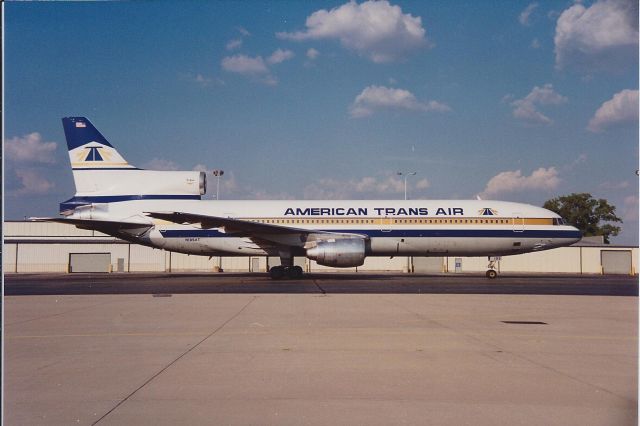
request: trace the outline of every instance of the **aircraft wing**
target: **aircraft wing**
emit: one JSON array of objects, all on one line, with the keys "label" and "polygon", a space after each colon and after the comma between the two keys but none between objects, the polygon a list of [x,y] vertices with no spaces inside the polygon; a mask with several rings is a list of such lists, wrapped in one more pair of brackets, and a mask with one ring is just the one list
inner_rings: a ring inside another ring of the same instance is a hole
[{"label": "aircraft wing", "polygon": [[196,225],[203,229],[216,228],[222,228],[229,236],[248,237],[257,242],[266,242],[287,245],[301,246],[308,241],[333,239],[368,238],[364,234],[344,233],[307,229],[260,223],[237,219],[180,212],[144,212],[147,216],[179,224]]}]

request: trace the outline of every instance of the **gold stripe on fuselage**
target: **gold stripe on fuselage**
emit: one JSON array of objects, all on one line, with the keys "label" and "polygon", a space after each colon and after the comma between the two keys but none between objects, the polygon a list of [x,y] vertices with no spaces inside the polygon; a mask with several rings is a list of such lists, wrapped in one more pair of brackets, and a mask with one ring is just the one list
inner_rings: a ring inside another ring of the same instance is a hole
[{"label": "gold stripe on fuselage", "polygon": [[462,218],[458,217],[430,218],[418,217],[388,218],[338,218],[334,217],[320,218],[296,218],[296,219],[277,217],[268,217],[264,218],[238,218],[238,220],[261,223],[287,226],[302,225],[455,225],[483,225],[506,226],[538,225],[547,226],[553,225],[553,218],[507,218],[503,217],[499,218],[469,217]]}]

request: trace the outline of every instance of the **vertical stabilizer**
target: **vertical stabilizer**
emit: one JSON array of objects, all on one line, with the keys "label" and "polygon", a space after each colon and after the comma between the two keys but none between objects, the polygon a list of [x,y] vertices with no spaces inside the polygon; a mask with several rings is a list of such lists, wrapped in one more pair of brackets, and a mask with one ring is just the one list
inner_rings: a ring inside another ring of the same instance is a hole
[{"label": "vertical stabilizer", "polygon": [[[67,117],[62,119],[71,165],[73,170],[86,170],[105,169],[109,170],[120,169],[131,169],[136,167],[129,164],[107,140],[93,125],[86,117]],[[77,177],[73,174],[76,181],[76,187],[78,187]]]},{"label": "vertical stabilizer", "polygon": [[206,173],[197,171],[164,171],[142,170],[130,165],[92,124],[86,117],[67,117],[62,119],[69,152],[76,192],[74,197],[60,204],[60,210],[63,215],[71,215],[75,209],[89,204],[152,199],[180,199],[199,200],[206,191]]}]

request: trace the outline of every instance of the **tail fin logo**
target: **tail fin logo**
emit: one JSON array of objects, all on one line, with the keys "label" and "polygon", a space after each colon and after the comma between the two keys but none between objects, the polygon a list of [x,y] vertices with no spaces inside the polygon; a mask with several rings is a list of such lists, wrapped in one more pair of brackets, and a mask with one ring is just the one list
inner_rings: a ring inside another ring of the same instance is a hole
[{"label": "tail fin logo", "polygon": [[104,161],[101,154],[100,153],[99,148],[95,147],[90,147],[88,148],[89,152],[84,161],[86,162],[89,161]]},{"label": "tail fin logo", "polygon": [[89,167],[90,168],[118,167],[125,168],[134,168],[130,165],[111,147],[105,146],[97,142],[93,141],[88,144],[77,148],[69,152],[72,163],[72,167],[77,168]]},{"label": "tail fin logo", "polygon": [[106,162],[110,161],[112,156],[108,149],[102,146],[98,145],[83,146],[75,156],[76,162]]}]

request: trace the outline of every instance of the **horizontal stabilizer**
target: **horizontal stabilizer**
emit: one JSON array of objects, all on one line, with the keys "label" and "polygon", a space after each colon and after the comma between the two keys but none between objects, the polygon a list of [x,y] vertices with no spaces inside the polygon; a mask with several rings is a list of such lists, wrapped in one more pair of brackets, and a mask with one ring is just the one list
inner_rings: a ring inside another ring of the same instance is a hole
[{"label": "horizontal stabilizer", "polygon": [[126,231],[130,234],[137,235],[142,235],[155,225],[151,224],[130,222],[108,221],[102,220],[74,219],[55,217],[33,217],[28,220],[35,222],[54,222],[67,224],[76,226],[77,228],[91,230],[96,230],[110,235],[116,232],[122,231]]}]

